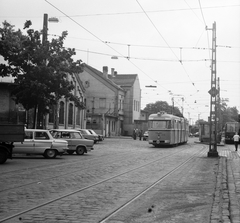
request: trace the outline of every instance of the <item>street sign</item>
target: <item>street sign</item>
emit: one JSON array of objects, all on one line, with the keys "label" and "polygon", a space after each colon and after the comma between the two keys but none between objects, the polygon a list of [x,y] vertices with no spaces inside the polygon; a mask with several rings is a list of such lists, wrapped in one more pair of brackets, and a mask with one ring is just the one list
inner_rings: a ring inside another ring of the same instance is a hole
[{"label": "street sign", "polygon": [[216,97],[216,96],[219,92],[219,90],[214,87],[212,87],[208,92],[212,97]]}]

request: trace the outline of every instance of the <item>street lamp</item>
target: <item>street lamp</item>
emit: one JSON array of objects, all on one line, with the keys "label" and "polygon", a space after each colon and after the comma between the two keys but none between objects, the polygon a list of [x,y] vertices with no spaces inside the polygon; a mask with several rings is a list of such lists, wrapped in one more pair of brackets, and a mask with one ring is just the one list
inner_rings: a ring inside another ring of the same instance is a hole
[{"label": "street lamp", "polygon": [[54,17],[52,17],[48,19],[48,14],[45,13],[44,15],[43,24],[43,30],[42,43],[44,44],[46,40],[47,42],[48,28],[48,22],[58,23],[59,22],[58,18]]},{"label": "street lamp", "polygon": [[[44,46],[47,40],[48,30],[48,22],[54,22],[56,23],[60,21],[55,17],[49,18],[48,20],[48,14],[45,13],[44,15],[43,22],[43,30],[42,43]],[[54,128],[58,128],[59,111],[59,105],[57,101],[56,108],[54,110]],[[37,119],[37,114],[36,117]]]}]

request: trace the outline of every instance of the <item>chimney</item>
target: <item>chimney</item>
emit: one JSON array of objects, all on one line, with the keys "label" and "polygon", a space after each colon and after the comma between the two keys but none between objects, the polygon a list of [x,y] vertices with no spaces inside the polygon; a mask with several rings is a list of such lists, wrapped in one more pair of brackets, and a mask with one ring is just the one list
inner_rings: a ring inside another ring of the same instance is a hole
[{"label": "chimney", "polygon": [[103,66],[103,76],[104,78],[108,78],[108,67],[107,66]]},{"label": "chimney", "polygon": [[111,76],[114,77],[114,68],[111,68]]}]

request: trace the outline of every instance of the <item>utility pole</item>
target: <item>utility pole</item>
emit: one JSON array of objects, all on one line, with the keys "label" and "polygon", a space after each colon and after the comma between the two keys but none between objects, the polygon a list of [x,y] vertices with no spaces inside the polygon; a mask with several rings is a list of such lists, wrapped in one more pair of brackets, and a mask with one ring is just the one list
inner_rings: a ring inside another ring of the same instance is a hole
[{"label": "utility pole", "polygon": [[210,127],[210,133],[209,148],[208,157],[218,157],[217,146],[217,96],[219,92],[218,88],[217,90],[216,71],[216,22],[213,23],[213,28],[208,30],[212,30],[212,54],[211,73],[211,88],[208,92],[210,95],[210,100],[211,98],[210,105],[210,117],[209,121]]},{"label": "utility pole", "polygon": [[220,90],[220,79],[218,76],[217,81],[217,88],[219,92],[217,96],[217,110],[218,114],[217,118],[218,128],[219,133],[222,129],[222,122],[221,109],[221,105]]},{"label": "utility pole", "polygon": [[[42,44],[44,47],[46,40],[47,42],[47,38],[48,22],[48,14],[44,14],[43,23],[43,31],[42,40]],[[35,130],[37,128],[38,116],[38,104],[35,108],[35,113],[34,111],[35,115],[34,122],[34,126]]]},{"label": "utility pole", "polygon": [[47,40],[48,26],[48,14],[44,14],[43,25],[43,29],[42,44],[44,45]]},{"label": "utility pole", "polygon": [[174,97],[172,97],[172,116],[174,113]]}]

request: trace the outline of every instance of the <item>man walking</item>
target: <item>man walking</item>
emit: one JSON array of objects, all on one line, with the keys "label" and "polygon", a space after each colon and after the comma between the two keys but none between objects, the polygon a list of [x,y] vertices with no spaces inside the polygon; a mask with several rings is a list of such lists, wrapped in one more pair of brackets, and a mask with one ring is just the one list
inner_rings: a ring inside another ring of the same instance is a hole
[{"label": "man walking", "polygon": [[236,151],[235,149],[236,152],[238,150],[238,146],[240,137],[237,132],[236,132],[234,136],[233,137],[235,147]]}]

